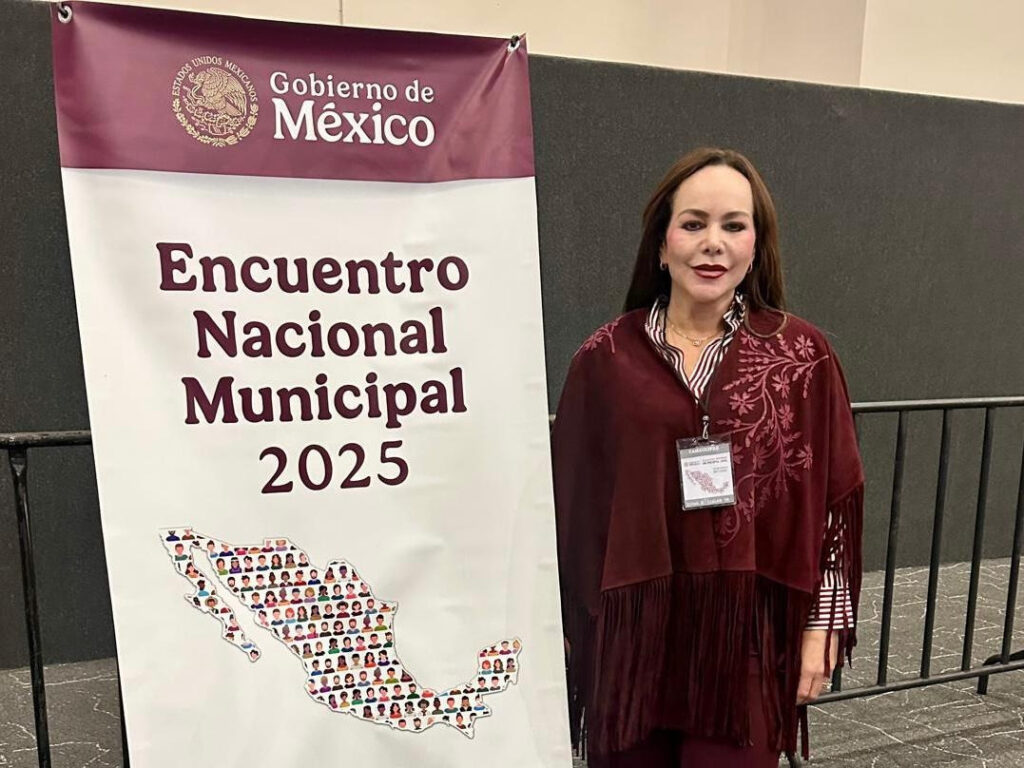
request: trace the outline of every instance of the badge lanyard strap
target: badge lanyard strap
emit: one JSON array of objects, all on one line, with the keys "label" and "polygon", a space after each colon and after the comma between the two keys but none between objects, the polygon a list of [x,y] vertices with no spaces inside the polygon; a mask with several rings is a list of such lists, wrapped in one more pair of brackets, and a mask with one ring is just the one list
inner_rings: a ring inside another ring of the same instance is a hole
[{"label": "badge lanyard strap", "polygon": [[720,360],[713,371],[706,385],[701,397],[696,396],[691,388],[687,384],[687,389],[691,394],[701,412],[701,420],[702,426],[700,439],[707,442],[709,438],[711,419],[709,409],[710,394],[719,370],[722,366],[723,360]]},{"label": "badge lanyard strap", "polygon": [[701,398],[695,398],[698,406],[701,411],[701,422],[702,424],[701,441],[708,441],[711,421],[709,410],[709,403],[711,387],[717,373],[717,367],[706,386]]}]

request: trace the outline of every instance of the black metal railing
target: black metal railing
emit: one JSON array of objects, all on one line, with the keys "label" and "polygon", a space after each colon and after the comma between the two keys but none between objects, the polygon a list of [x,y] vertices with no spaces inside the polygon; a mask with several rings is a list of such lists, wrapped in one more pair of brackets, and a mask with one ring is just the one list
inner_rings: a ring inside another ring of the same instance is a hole
[{"label": "black metal railing", "polygon": [[[41,768],[50,768],[51,760],[41,633],[35,575],[36,571],[33,546],[28,488],[28,449],[33,448],[47,448],[91,445],[91,432],[83,430],[73,431],[0,434],[0,450],[6,450],[13,480],[16,516],[21,560],[23,599],[28,642],[30,672],[38,763]],[[121,710],[122,739],[124,745],[124,716]],[[127,750],[125,746],[125,765],[127,767]]]},{"label": "black metal railing", "polygon": [[[1019,577],[1019,562],[1024,531],[1024,451],[1022,457],[1015,517],[1010,570],[1000,655],[989,657],[980,667],[972,667],[973,644],[983,548],[993,436],[993,415],[996,410],[1024,406],[1024,397],[985,398],[881,402],[853,404],[855,420],[866,414],[897,413],[898,417],[884,580],[883,605],[880,630],[877,678],[874,685],[842,690],[842,668],[835,670],[832,679],[832,690],[816,699],[817,705],[969,679],[978,679],[978,693],[987,694],[988,678],[994,674],[1024,669],[1024,651],[1011,654],[1011,650]],[[900,527],[903,478],[907,446],[907,414],[916,411],[940,411],[942,416],[938,474],[936,486],[925,615],[919,677],[890,682],[888,676],[895,575]],[[937,674],[931,674],[932,639],[935,621],[940,560],[949,471],[951,412],[984,409],[984,426],[968,595],[960,670]],[[787,755],[791,766],[799,766],[802,762],[793,755]]]},{"label": "black metal railing", "polygon": [[[1019,482],[1001,652],[977,667],[971,666],[992,451],[993,415],[997,409],[1024,407],[1024,397],[983,398],[859,403],[852,405],[857,422],[865,414],[898,413],[895,459],[889,518],[877,678],[874,685],[842,690],[842,669],[834,671],[831,691],[818,698],[817,705],[972,678],[978,679],[978,693],[986,693],[990,675],[1024,669],[1024,651],[1013,653],[1011,649],[1019,575],[1019,562],[1024,536],[1024,454]],[[924,633],[919,677],[892,682],[888,680],[890,637],[896,564],[899,540],[903,478],[907,444],[907,414],[916,411],[941,411],[942,427],[932,537]],[[940,557],[950,455],[950,416],[953,411],[984,409],[985,418],[967,608],[961,670],[938,674],[931,674],[932,633],[934,629]],[[29,644],[30,669],[39,766],[45,768],[51,766],[38,601],[36,592],[27,480],[28,449],[91,445],[89,431],[0,434],[0,449],[6,449],[13,477],[22,566],[25,613]],[[124,765],[129,765],[122,710],[122,737],[124,748]],[[798,757],[787,755],[791,765],[801,765]]]},{"label": "black metal railing", "polygon": [[[1024,455],[1022,459],[1015,516],[1011,561],[1001,654],[987,660],[981,667],[971,668],[974,633],[983,548],[993,436],[993,413],[1000,408],[1024,407],[1024,397],[986,398],[884,402],[854,404],[855,419],[864,414],[898,413],[896,449],[890,510],[879,648],[878,673],[875,685],[842,691],[841,668],[833,676],[832,691],[819,697],[818,704],[962,679],[979,678],[979,692],[983,693],[988,677],[992,674],[1024,668],[1024,664],[1010,657],[1019,575],[1019,559],[1024,531]],[[907,442],[906,414],[917,411],[939,411],[943,414],[935,502],[920,672],[917,679],[888,683],[888,663],[895,574],[901,512],[901,497]],[[938,675],[931,675],[931,657],[950,452],[950,412],[984,409],[984,426],[965,627],[960,671]]]}]

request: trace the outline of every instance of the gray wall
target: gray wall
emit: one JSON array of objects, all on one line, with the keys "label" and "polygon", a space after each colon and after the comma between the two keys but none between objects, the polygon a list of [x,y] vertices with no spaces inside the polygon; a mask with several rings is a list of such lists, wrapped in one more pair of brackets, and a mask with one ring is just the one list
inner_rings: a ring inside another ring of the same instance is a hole
[{"label": "gray wall", "polygon": [[[542,57],[531,61],[549,396],[553,410],[570,355],[593,328],[617,314],[627,286],[645,197],[670,163],[693,145],[710,144],[739,148],[758,165],[773,192],[781,217],[782,249],[791,309],[828,331],[845,365],[854,401],[1024,394],[1024,351],[1018,341],[1024,310],[1019,295],[1024,282],[1024,107]],[[88,423],[58,172],[46,9],[37,5],[0,3],[0,58],[7,74],[0,130],[0,206],[0,431],[84,428]],[[47,662],[111,656],[113,644],[105,568],[92,462],[88,448],[33,451],[29,477]],[[940,418],[927,413],[911,415],[899,564],[928,562]],[[982,413],[955,416],[944,560],[969,559],[978,481]],[[1024,416],[1019,409],[997,414],[985,554],[1008,554],[1024,429]],[[875,416],[860,423],[869,481],[865,539],[867,568],[880,568],[884,559],[896,416]],[[0,470],[0,614],[0,667],[23,665],[26,660],[12,492],[7,470]]]}]

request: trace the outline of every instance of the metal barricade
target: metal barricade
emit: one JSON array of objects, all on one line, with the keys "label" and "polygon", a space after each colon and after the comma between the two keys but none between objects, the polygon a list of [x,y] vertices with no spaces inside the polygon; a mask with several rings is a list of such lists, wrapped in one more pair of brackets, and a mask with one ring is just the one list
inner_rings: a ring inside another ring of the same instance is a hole
[{"label": "metal barricade", "polygon": [[[1012,659],[1010,650],[1019,577],[1019,560],[1024,532],[1024,458],[1022,462],[1015,516],[1010,570],[1001,655],[988,659],[981,667],[971,668],[971,661],[983,546],[993,435],[993,414],[998,409],[1024,406],[1024,397],[988,398],[883,402],[854,404],[854,414],[898,413],[895,463],[889,520],[877,679],[874,686],[842,691],[841,669],[836,669],[831,692],[819,697],[818,704],[979,677],[979,693],[984,693],[989,675],[1024,668],[1024,660]],[[899,535],[903,473],[906,451],[906,414],[916,411],[942,411],[942,429],[934,511],[925,620],[919,678],[888,683],[888,663],[895,573]],[[950,452],[950,412],[984,408],[984,433],[982,447],[963,650],[960,671],[931,675],[931,657]]]},{"label": "metal barricade", "polygon": [[[1000,408],[1024,407],[1024,397],[983,398],[857,403],[853,406],[856,421],[865,414],[898,413],[896,448],[890,508],[877,677],[874,685],[847,690],[842,689],[842,669],[834,671],[831,691],[817,698],[817,705],[977,677],[979,694],[986,693],[990,675],[1024,669],[1024,651],[1013,653],[1011,647],[1019,578],[1019,563],[1024,533],[1024,457],[1019,482],[1001,651],[978,667],[971,666],[993,437],[993,413]],[[887,679],[895,576],[899,538],[903,477],[907,443],[907,414],[917,411],[942,411],[942,425],[938,478],[936,487],[925,622],[919,677],[891,682]],[[950,416],[953,411],[984,409],[984,434],[982,448],[963,651],[960,670],[938,674],[931,674],[932,635],[934,628],[944,512],[946,500],[950,446]],[[27,479],[30,449],[91,445],[91,434],[87,431],[0,434],[0,449],[6,450],[14,481],[15,500],[22,565],[23,586],[38,757],[40,768],[51,766],[38,601],[36,591]],[[798,757],[787,755],[792,766],[801,765]],[[122,743],[126,745],[122,710]],[[124,765],[129,765],[125,750]]]}]

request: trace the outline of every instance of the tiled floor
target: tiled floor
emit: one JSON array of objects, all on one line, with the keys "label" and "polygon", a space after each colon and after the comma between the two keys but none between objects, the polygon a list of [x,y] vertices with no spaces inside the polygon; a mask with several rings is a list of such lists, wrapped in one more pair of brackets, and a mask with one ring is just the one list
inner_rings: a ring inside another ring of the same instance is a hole
[{"label": "tiled floor", "polygon": [[[811,709],[812,765],[842,768],[905,768],[927,766],[998,768],[1024,765],[1024,673],[1014,672],[992,678],[988,696],[975,695],[973,682],[952,683],[823,705]],[[121,739],[114,660],[100,661],[49,667],[46,672],[51,746],[54,768],[121,766]],[[889,680],[915,677],[919,671],[928,569],[903,569],[897,572],[889,670]],[[37,765],[28,670],[0,671],[0,766],[18,768]],[[960,667],[969,564],[956,564],[942,567],[933,648],[933,674]],[[974,665],[999,649],[1002,633],[1009,560],[986,560],[982,569],[974,648]],[[876,675],[882,596],[882,573],[867,574],[861,603],[860,646],[855,667],[844,676],[844,689],[872,683]],[[1024,627],[1014,634],[1013,649],[1024,648]]]},{"label": "tiled floor", "polygon": [[[116,668],[113,658],[89,662],[50,666],[45,672],[52,764],[55,768],[102,768],[122,765],[121,734]],[[0,766],[18,768],[37,765],[36,744],[28,670],[8,670],[0,673]]]}]

